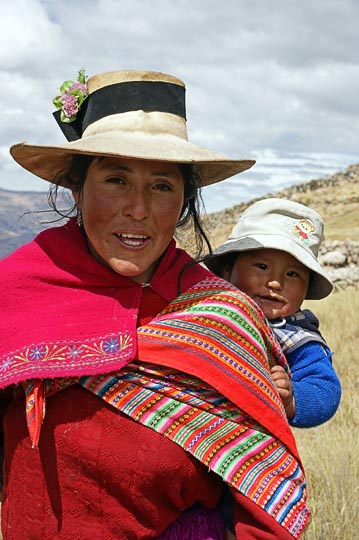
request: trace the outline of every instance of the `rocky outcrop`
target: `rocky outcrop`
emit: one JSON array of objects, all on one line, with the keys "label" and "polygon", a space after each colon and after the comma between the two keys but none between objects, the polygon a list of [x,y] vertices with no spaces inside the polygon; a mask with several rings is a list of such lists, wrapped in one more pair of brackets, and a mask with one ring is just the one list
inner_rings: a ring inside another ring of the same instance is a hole
[{"label": "rocky outcrop", "polygon": [[333,281],[335,289],[338,290],[349,287],[359,287],[359,241],[349,240],[345,241],[329,240],[323,242],[320,250],[319,261],[327,272],[331,280]]}]

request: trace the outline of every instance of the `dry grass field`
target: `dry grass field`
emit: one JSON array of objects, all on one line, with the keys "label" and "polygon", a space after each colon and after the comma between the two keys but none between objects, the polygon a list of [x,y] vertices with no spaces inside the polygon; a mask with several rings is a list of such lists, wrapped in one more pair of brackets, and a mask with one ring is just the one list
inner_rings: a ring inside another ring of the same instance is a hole
[{"label": "dry grass field", "polygon": [[359,540],[359,390],[359,328],[358,323],[359,301],[359,290],[347,289],[320,301],[306,302],[306,306],[313,310],[318,316],[321,322],[321,330],[331,348],[335,352],[333,363],[342,383],[342,400],[336,415],[327,423],[312,429],[295,429],[295,435],[305,468],[308,482],[309,502],[313,512],[312,521],[307,531],[305,540]]}]

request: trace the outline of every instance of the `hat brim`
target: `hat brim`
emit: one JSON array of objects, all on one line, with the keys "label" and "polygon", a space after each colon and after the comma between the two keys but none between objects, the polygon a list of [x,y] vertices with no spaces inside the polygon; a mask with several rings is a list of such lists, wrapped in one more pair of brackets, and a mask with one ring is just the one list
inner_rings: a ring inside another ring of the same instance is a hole
[{"label": "hat brim", "polygon": [[[193,144],[179,137],[172,135],[153,135],[138,133],[113,132],[98,134],[64,144],[48,146],[32,145],[25,142],[11,146],[10,152],[15,161],[27,170],[45,180],[55,184],[67,168],[73,155],[83,154],[88,155],[173,162],[183,164],[193,164],[198,167],[202,186],[208,186],[247,170],[255,164],[255,160],[242,159],[238,160],[233,160],[202,147]],[[69,187],[64,179],[60,184],[65,187]]]},{"label": "hat brim", "polygon": [[276,249],[290,254],[307,267],[312,273],[306,297],[306,299],[322,299],[329,295],[333,289],[333,284],[328,276],[315,257],[310,255],[307,251],[302,248],[295,242],[283,236],[259,235],[253,235],[229,240],[214,250],[213,257],[219,257],[230,253],[239,252],[262,249]]}]

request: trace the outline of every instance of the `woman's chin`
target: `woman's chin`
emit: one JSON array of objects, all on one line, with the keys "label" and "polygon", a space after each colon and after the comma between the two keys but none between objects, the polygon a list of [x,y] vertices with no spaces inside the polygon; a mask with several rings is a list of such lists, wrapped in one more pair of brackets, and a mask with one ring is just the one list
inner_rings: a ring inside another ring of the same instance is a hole
[{"label": "woman's chin", "polygon": [[115,260],[117,261],[110,261],[109,267],[116,273],[123,276],[128,278],[136,282],[141,283],[149,281],[152,273],[149,269],[140,268],[140,267],[132,263],[121,261]]}]

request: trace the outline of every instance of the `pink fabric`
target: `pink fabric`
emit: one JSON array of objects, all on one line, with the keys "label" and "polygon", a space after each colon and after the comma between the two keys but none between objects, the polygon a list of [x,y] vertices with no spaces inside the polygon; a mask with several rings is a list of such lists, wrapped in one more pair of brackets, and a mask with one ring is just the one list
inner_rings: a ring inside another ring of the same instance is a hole
[{"label": "pink fabric", "polygon": [[[74,221],[70,220],[65,226],[44,231],[34,240],[0,262],[0,289],[11,293],[2,296],[2,310],[7,315],[0,320],[0,388],[28,379],[37,378],[49,378],[106,373],[119,369],[134,358],[136,353],[136,327],[139,301],[142,291],[141,286],[133,281],[117,274],[94,259],[89,252],[85,239]],[[172,240],[151,283],[151,288],[168,302],[178,295],[178,279],[181,268],[192,260],[183,250],[176,249]],[[192,265],[190,271],[184,271],[181,281],[182,291],[211,274],[199,265]]]}]

